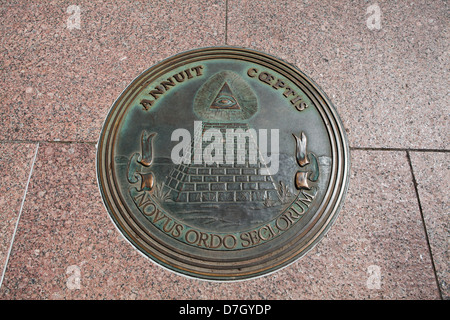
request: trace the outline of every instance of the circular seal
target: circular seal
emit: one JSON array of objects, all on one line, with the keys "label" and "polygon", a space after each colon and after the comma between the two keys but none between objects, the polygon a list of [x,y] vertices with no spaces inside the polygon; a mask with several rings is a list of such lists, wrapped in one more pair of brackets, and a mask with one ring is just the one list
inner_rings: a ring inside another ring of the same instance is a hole
[{"label": "circular seal", "polygon": [[143,72],[128,86],[114,103],[106,119],[99,139],[97,155],[97,173],[100,190],[107,210],[120,231],[139,250],[155,262],[173,271],[196,278],[224,281],[253,278],[275,271],[300,258],[320,240],[335,221],[348,185],[349,153],[345,132],[334,107],[315,83],[294,67],[269,55],[246,49],[230,47],[213,47],[188,51],[169,58]]}]

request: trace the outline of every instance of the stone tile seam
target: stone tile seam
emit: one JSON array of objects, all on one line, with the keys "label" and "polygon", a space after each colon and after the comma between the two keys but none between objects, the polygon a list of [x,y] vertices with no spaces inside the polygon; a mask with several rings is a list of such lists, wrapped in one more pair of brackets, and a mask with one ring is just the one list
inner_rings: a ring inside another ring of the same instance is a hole
[{"label": "stone tile seam", "polygon": [[350,147],[349,146],[350,150],[373,151],[387,151],[396,152],[394,151],[403,152],[431,152],[442,153],[446,153],[450,152],[450,149],[442,149],[422,148],[406,148],[386,147]]},{"label": "stone tile seam", "polygon": [[30,181],[33,173],[34,165],[36,161],[39,148],[39,141],[36,146],[36,150],[35,151],[27,181],[23,195],[19,212],[11,239],[10,244],[7,255],[5,259],[4,266],[1,276],[0,281],[0,287],[1,289],[3,282],[6,271],[14,242],[14,241],[18,227],[21,216],[26,198]]},{"label": "stone tile seam", "polygon": [[[407,148],[385,147],[354,147],[350,146],[348,149],[358,151],[385,151],[396,152],[394,151],[403,152],[427,152],[446,153],[450,153],[450,149],[443,149],[421,148]],[[12,143],[45,144],[49,143],[50,144],[85,144],[97,146],[97,141],[87,141],[79,140],[81,141],[73,140],[63,140],[59,141],[51,140],[0,140],[0,143]]]},{"label": "stone tile seam", "polygon": [[79,140],[81,141],[71,140],[63,140],[59,141],[51,140],[0,140],[0,143],[20,143],[37,144],[35,143],[42,144],[48,144],[46,143],[55,144],[82,144],[97,145],[97,141],[87,141]]},{"label": "stone tile seam", "polygon": [[443,296],[441,290],[434,261],[434,259],[431,246],[428,235],[428,231],[426,225],[421,203],[420,196],[418,189],[418,185],[417,181],[415,177],[414,170],[411,159],[410,155],[410,151],[406,151],[407,160],[410,168],[413,183],[419,211],[421,218],[424,231],[425,237],[429,252],[432,267],[437,287],[441,300],[443,300]]}]

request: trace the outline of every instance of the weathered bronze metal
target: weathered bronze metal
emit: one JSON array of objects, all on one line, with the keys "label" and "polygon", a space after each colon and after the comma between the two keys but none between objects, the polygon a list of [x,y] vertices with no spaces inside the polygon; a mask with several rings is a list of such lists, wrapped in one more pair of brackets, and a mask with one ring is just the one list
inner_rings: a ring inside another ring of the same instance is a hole
[{"label": "weathered bronze metal", "polygon": [[105,121],[98,145],[97,162],[98,181],[106,208],[120,231],[139,250],[155,262],[173,271],[196,278],[225,281],[253,278],[275,271],[300,258],[320,240],[335,221],[348,185],[349,153],[345,132],[334,107],[316,84],[294,67],[269,55],[247,49],[228,47],[211,47],[185,52],[172,57],[146,70],[131,83],[114,103]]}]

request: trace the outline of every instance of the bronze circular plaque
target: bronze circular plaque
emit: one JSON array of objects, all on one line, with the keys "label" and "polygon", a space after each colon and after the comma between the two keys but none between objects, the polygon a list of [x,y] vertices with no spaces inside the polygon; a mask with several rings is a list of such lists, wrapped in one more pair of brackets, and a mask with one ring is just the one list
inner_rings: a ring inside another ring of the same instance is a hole
[{"label": "bronze circular plaque", "polygon": [[146,70],[131,83],[114,103],[105,121],[98,145],[97,162],[98,181],[105,205],[118,228],[135,247],[158,264],[181,274],[203,279],[227,281],[252,278],[272,272],[300,258],[322,238],[335,220],[348,185],[349,151],[344,130],[335,109],[316,84],[294,67],[269,55],[251,50],[231,47],[215,47],[194,50],[176,55]]}]

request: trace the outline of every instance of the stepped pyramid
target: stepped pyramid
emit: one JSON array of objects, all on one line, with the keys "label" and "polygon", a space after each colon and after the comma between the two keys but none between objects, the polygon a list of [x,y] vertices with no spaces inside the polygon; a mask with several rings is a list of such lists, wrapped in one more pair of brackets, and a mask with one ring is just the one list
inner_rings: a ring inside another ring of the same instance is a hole
[{"label": "stepped pyramid", "polygon": [[[194,152],[184,156],[191,160],[189,164],[182,163],[175,166],[170,172],[165,183],[165,188],[170,189],[170,197],[174,202],[191,203],[263,202],[267,199],[273,200],[277,199],[277,190],[272,176],[267,174],[268,170],[259,153],[252,135],[248,135],[248,119],[257,112],[256,97],[250,87],[236,73],[225,71],[212,76],[199,90],[194,101],[194,111],[202,121],[201,135],[197,135],[197,139],[211,141],[211,132],[207,129],[214,129],[226,137],[227,128],[235,131],[233,142],[234,154],[232,159],[224,158],[224,155],[218,155],[225,161],[218,163],[207,164],[203,160],[200,165],[195,163],[194,155],[204,155],[205,148],[212,144],[202,142],[202,149],[194,150],[195,146],[200,145],[200,141],[192,141],[191,148]],[[222,144],[225,150],[224,141],[214,141],[214,143]],[[246,144],[245,135],[251,140]],[[253,144],[254,148],[249,147]]]}]

